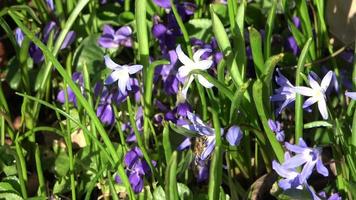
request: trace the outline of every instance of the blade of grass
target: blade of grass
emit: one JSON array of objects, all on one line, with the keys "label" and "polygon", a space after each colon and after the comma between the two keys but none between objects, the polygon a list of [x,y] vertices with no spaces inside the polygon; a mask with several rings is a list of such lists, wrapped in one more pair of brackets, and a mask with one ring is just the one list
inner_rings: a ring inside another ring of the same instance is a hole
[{"label": "blade of grass", "polygon": [[178,194],[177,179],[176,181],[177,173],[177,153],[178,152],[174,151],[171,157],[166,170],[166,182],[165,191],[167,199],[174,200],[178,200],[179,198]]},{"label": "blade of grass", "polygon": [[267,60],[271,55],[271,49],[272,37],[272,33],[274,25],[276,13],[277,1],[275,0],[272,1],[272,6],[268,15],[267,21],[265,29],[266,33],[266,35],[264,43],[264,59]]}]

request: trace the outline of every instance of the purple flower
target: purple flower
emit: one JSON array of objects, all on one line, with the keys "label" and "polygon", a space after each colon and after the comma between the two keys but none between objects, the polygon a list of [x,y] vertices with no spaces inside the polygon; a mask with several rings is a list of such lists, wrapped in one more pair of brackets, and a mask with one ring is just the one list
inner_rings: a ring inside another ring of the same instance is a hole
[{"label": "purple flower", "polygon": [[171,8],[170,0],[153,0],[154,3],[159,6],[163,8]]},{"label": "purple flower", "polygon": [[[279,180],[278,185],[278,186],[284,190],[292,189],[296,189],[301,190],[305,187],[310,193],[312,197],[313,200],[320,200],[320,198],[316,195],[314,190],[310,187],[306,180],[303,180],[300,173],[296,172],[296,169],[291,169],[280,164],[274,160],[272,162],[272,167],[276,172],[277,174],[283,178],[284,179]],[[287,151],[284,156],[286,161],[290,159],[290,155]]]},{"label": "purple flower", "polygon": [[272,121],[274,120],[270,119],[268,121],[269,128],[276,134],[276,138],[279,142],[283,142],[285,138],[285,136],[284,132],[281,127],[281,123],[277,121]]},{"label": "purple flower", "polygon": [[231,146],[235,146],[239,145],[240,142],[243,136],[243,134],[239,126],[233,125],[235,126],[230,127],[226,134],[226,139]]},{"label": "purple flower", "polygon": [[170,60],[170,64],[159,66],[156,71],[156,78],[159,74],[162,78],[162,79],[164,87],[164,91],[169,95],[174,95],[178,92],[179,82],[178,78],[176,77],[177,71],[175,67],[178,60],[178,58],[176,52],[173,50],[169,50],[167,55],[162,56]]},{"label": "purple flower", "polygon": [[[44,26],[44,28],[42,36],[42,42],[46,44],[47,44],[51,33],[53,32],[53,40],[56,40],[59,30],[55,22],[51,21]],[[37,64],[43,61],[44,60],[44,56],[40,48],[33,43],[30,44],[29,53],[30,55],[36,64]],[[60,48],[61,50],[66,48],[74,42],[76,35],[74,31],[69,31],[66,36]]]},{"label": "purple flower", "polygon": [[107,87],[103,86],[102,89],[101,97],[99,103],[96,113],[96,114],[99,118],[103,124],[107,125],[111,125],[114,123],[115,119],[114,112],[111,103],[112,103],[113,95],[113,94],[108,91]]},{"label": "purple flower", "polygon": [[216,39],[213,36],[210,43],[206,43],[196,38],[192,38],[191,41],[192,45],[199,50],[200,49],[209,49],[211,50],[206,52],[200,57],[204,60],[208,59],[211,56],[214,63],[213,66],[216,66],[220,61],[223,57],[223,55],[219,50]]},{"label": "purple flower", "polygon": [[271,96],[270,99],[270,100],[274,102],[278,101],[277,102],[283,101],[283,103],[276,109],[276,113],[279,114],[291,103],[294,102],[296,97],[295,86],[293,86],[285,76],[283,76],[279,70],[280,69],[276,69],[276,70],[278,74],[275,79],[277,84],[280,86],[279,88],[275,90],[276,92],[276,94]]},{"label": "purple flower", "polygon": [[[79,85],[80,88],[82,92],[83,95],[84,93],[84,86],[83,77],[81,73],[79,72],[74,72],[72,76],[72,80]],[[75,104],[73,105],[77,105],[76,98],[76,97],[74,93],[70,87],[67,87],[68,102],[73,103]],[[58,101],[63,104],[64,104],[66,100],[65,98],[65,94],[64,90],[60,90],[58,94],[57,95],[57,101]]]},{"label": "purple flower", "polygon": [[310,73],[308,77],[309,79],[309,83],[311,87],[312,88],[301,86],[295,87],[295,91],[300,94],[304,96],[308,96],[311,98],[308,98],[304,103],[302,108],[306,108],[317,102],[318,104],[318,108],[324,120],[328,119],[328,114],[326,102],[326,96],[325,94],[330,84],[331,80],[333,76],[333,72],[329,71],[324,77],[321,82],[321,84],[320,85]]},{"label": "purple flower", "polygon": [[21,48],[21,45],[24,39],[24,34],[20,28],[16,28],[15,31],[15,38],[17,43]]},{"label": "purple flower", "polygon": [[292,52],[294,56],[298,55],[299,51],[299,48],[297,43],[294,37],[292,36],[290,36],[287,38],[286,49]]},{"label": "purple flower", "polygon": [[[141,151],[138,147],[135,147],[128,152],[127,152],[124,158],[124,162],[126,167],[126,172],[128,176],[129,180],[130,183],[135,193],[139,193],[142,191],[144,184],[144,179],[143,179],[145,175],[150,175],[150,170],[149,166],[145,160],[144,161],[143,155]],[[115,176],[117,177],[115,179],[117,183],[121,183],[121,180],[119,176]],[[152,161],[152,164],[155,165],[155,161]]]},{"label": "purple flower", "polygon": [[340,197],[338,193],[334,193],[328,198],[325,192],[323,191],[321,192],[319,192],[318,195],[323,198],[329,200],[340,200],[342,199],[341,196]]},{"label": "purple flower", "polygon": [[327,168],[323,165],[321,155],[321,150],[317,148],[309,148],[301,137],[299,140],[299,145],[293,145],[287,142],[285,143],[285,147],[290,151],[296,154],[296,155],[290,158],[285,160],[285,162],[281,165],[285,168],[289,169],[293,169],[302,165],[304,165],[302,170],[300,174],[300,182],[304,182],[308,179],[312,172],[315,166],[318,173],[324,176],[328,176],[328,172]]},{"label": "purple flower", "polygon": [[54,5],[53,0],[46,0],[46,2],[51,11],[53,11],[55,9]]},{"label": "purple flower", "polygon": [[130,75],[134,74],[141,70],[144,67],[141,65],[130,65],[132,66],[126,65],[119,65],[112,61],[110,57],[108,55],[104,56],[106,66],[110,69],[113,70],[109,77],[105,80],[105,85],[111,84],[114,82],[118,81],[118,86],[120,91],[123,95],[127,95],[126,89],[131,91]]},{"label": "purple flower", "polygon": [[356,92],[345,92],[345,95],[354,100],[356,100]]},{"label": "purple flower", "polygon": [[98,40],[99,45],[105,48],[117,48],[121,45],[127,47],[132,47],[133,42],[132,37],[132,31],[130,27],[128,26],[124,26],[120,28],[116,31],[110,26],[108,25],[104,25],[103,29],[103,33],[101,37]]},{"label": "purple flower", "polygon": [[[187,117],[189,121],[190,122],[181,126],[191,131],[193,131],[200,135],[199,137],[200,137],[204,138],[203,147],[203,148],[202,152],[196,157],[200,159],[201,160],[205,160],[210,156],[213,151],[215,147],[215,130],[212,128],[208,126],[197,116],[190,112],[187,112]],[[191,138],[187,138],[178,146],[178,150],[182,150],[190,146],[191,142],[190,141]]]},{"label": "purple flower", "polygon": [[299,29],[301,27],[301,23],[299,18],[300,17],[294,16],[293,15],[292,20],[295,26]]}]

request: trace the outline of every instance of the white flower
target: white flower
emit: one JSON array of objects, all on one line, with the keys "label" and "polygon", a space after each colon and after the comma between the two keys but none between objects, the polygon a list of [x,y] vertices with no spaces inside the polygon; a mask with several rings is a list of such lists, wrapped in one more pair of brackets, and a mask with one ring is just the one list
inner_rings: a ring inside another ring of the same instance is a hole
[{"label": "white flower", "polygon": [[132,66],[126,65],[119,65],[112,61],[110,57],[108,55],[104,56],[105,62],[105,64],[108,68],[113,70],[109,77],[105,80],[105,85],[111,84],[116,81],[118,81],[118,86],[120,91],[123,95],[127,95],[126,89],[131,91],[130,78],[129,74],[134,74],[141,70],[144,67],[141,65],[130,65]]},{"label": "white flower", "polygon": [[318,108],[324,120],[328,119],[328,114],[326,102],[326,97],[325,93],[330,84],[330,82],[333,76],[333,72],[329,71],[324,77],[322,80],[320,86],[319,83],[309,74],[308,79],[309,77],[309,83],[311,87],[312,88],[300,86],[296,87],[295,88],[296,92],[304,96],[308,96],[311,98],[309,98],[304,102],[303,107],[304,108],[308,107],[313,104],[317,102],[318,104]]},{"label": "white flower", "polygon": [[181,79],[185,79],[185,83],[182,92],[183,97],[186,98],[187,90],[194,79],[196,76],[199,82],[199,83],[203,85],[204,87],[209,88],[213,87],[213,84],[212,84],[201,75],[197,74],[198,75],[190,75],[190,72],[197,69],[204,70],[209,69],[213,63],[213,61],[211,60],[200,60],[200,58],[205,52],[212,51],[209,49],[201,49],[195,52],[193,56],[193,60],[191,60],[187,55],[186,56],[182,50],[180,45],[178,45],[176,49],[176,51],[178,58],[183,65],[178,70],[178,77]]}]

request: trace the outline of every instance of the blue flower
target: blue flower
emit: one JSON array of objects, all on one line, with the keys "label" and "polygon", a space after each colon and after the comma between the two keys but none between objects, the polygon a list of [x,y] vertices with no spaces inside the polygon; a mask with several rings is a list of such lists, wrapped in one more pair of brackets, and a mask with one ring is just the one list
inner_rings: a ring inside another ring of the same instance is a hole
[{"label": "blue flower", "polygon": [[[146,175],[150,175],[150,169],[148,163],[144,160],[142,152],[138,147],[135,147],[128,152],[127,152],[124,158],[124,162],[126,167],[126,172],[129,179],[129,181],[135,193],[139,193],[142,191],[144,184],[144,176]],[[115,180],[117,183],[121,183],[121,180],[119,176],[115,176]],[[154,166],[156,163],[155,161],[151,161]]]},{"label": "blue flower", "polygon": [[315,103],[317,103],[319,111],[322,116],[324,120],[328,119],[328,112],[326,102],[326,96],[325,94],[329,86],[333,76],[333,72],[329,71],[324,77],[321,82],[321,84],[320,85],[310,73],[308,77],[311,88],[302,86],[295,87],[295,91],[300,94],[304,96],[309,96],[309,97],[304,103],[302,108],[306,108],[310,106]]},{"label": "blue flower", "polygon": [[321,149],[317,148],[309,148],[301,137],[299,140],[299,145],[293,145],[287,142],[285,143],[285,147],[290,151],[296,154],[296,155],[288,159],[286,159],[282,166],[288,169],[293,169],[298,167],[304,165],[301,172],[300,177],[301,182],[303,182],[307,180],[311,174],[315,166],[318,173],[324,176],[328,176],[328,174],[329,174],[327,169],[323,164],[321,156]]},{"label": "blue flower", "polygon": [[272,121],[274,120],[270,119],[268,121],[269,128],[276,134],[276,138],[279,142],[283,142],[285,138],[285,136],[284,132],[281,127],[281,123],[277,121]]},{"label": "blue flower", "polygon": [[24,39],[24,34],[20,28],[16,28],[15,31],[15,38],[18,45],[21,46],[22,43]]},{"label": "blue flower", "polygon": [[280,69],[276,69],[276,70],[278,74],[275,79],[277,84],[280,86],[279,88],[275,90],[276,92],[276,94],[271,96],[270,99],[271,101],[276,102],[284,102],[276,109],[276,113],[279,114],[291,103],[295,101],[296,95],[295,88],[285,76],[283,76],[279,70]]},{"label": "blue flower", "polygon": [[225,138],[226,136],[226,139],[231,146],[235,146],[239,145],[240,142],[243,136],[243,132],[241,131],[240,127],[239,127],[235,125],[233,126],[231,126],[227,132]]},{"label": "blue flower", "polygon": [[112,61],[110,57],[107,55],[105,56],[104,57],[106,66],[110,69],[113,70],[109,77],[105,80],[105,85],[111,84],[116,81],[118,81],[118,83],[119,91],[124,95],[128,94],[127,93],[126,89],[131,91],[130,75],[134,74],[141,70],[144,67],[141,65],[130,65],[132,66],[126,65],[119,65]]},{"label": "blue flower", "polygon": [[121,45],[127,47],[132,47],[133,43],[132,36],[132,31],[130,27],[128,26],[124,26],[120,28],[116,31],[110,26],[108,25],[104,25],[103,29],[103,33],[101,37],[98,40],[99,45],[105,48],[117,48]]}]

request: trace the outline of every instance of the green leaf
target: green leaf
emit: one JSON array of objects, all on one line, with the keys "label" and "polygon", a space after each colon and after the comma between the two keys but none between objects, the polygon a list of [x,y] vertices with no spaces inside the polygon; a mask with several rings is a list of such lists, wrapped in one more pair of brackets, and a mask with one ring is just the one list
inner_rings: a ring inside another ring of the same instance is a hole
[{"label": "green leaf", "polygon": [[80,70],[83,66],[85,64],[87,65],[89,73],[93,74],[97,74],[100,70],[104,69],[103,60],[104,54],[104,50],[100,47],[99,47],[97,42],[98,38],[98,35],[90,35],[82,41],[78,48],[76,50],[74,54],[73,62],[73,66],[77,66],[77,70],[81,71]]},{"label": "green leaf", "polygon": [[153,193],[153,199],[158,200],[164,200],[168,199],[166,197],[166,195],[163,188],[161,187],[163,186],[160,186],[156,187]]},{"label": "green leaf", "polygon": [[61,151],[57,157],[55,161],[55,165],[54,170],[55,168],[56,173],[59,177],[63,177],[66,176],[69,171],[69,167],[68,162],[69,164],[69,158],[67,154],[63,151]]},{"label": "green leaf", "polygon": [[220,187],[222,179],[222,152],[220,147],[218,146],[216,146],[214,151],[214,155],[213,155],[210,167],[209,180],[208,199],[210,200],[219,199],[220,193]]},{"label": "green leaf", "polygon": [[189,149],[179,163],[177,169],[177,175],[178,173],[177,177],[178,177],[184,174],[186,170],[190,167],[190,165],[192,162],[194,158],[194,154],[193,154],[192,150]]},{"label": "green leaf", "polygon": [[68,179],[64,177],[60,178],[58,178],[60,179],[56,181],[53,187],[53,194],[59,194],[67,192],[71,191],[70,190],[70,184]]},{"label": "green leaf", "polygon": [[178,126],[171,122],[169,122],[170,128],[175,132],[184,136],[189,137],[195,137],[199,136],[199,134],[193,131],[187,129],[180,126]]},{"label": "green leaf", "polygon": [[235,93],[233,99],[232,98],[232,103],[230,109],[230,122],[235,112],[235,110],[240,108],[240,105],[243,99],[244,95],[244,94],[249,86],[251,81],[251,79],[248,80],[248,81],[241,85]]},{"label": "green leaf", "polygon": [[193,197],[192,192],[189,188],[189,187],[182,183],[177,183],[178,191],[179,199],[184,200],[193,200]]},{"label": "green leaf", "polygon": [[265,69],[264,68],[264,61],[262,47],[262,41],[260,33],[254,28],[253,27],[249,27],[248,30],[249,30],[250,42],[253,59],[254,65],[255,63],[255,68],[257,77],[264,73]]},{"label": "green leaf", "polygon": [[174,151],[169,162],[168,166],[166,170],[166,177],[165,184],[166,182],[165,190],[167,198],[167,199],[174,200],[178,200],[179,198],[178,194],[177,181],[176,179],[177,175],[177,153],[178,152]]},{"label": "green leaf", "polygon": [[307,129],[321,127],[332,127],[333,125],[325,121],[313,121],[315,122],[311,122],[304,124],[304,129]]},{"label": "green leaf", "polygon": [[275,0],[272,1],[272,6],[269,10],[269,12],[266,25],[265,27],[266,35],[264,43],[264,56],[265,60],[269,58],[271,55],[271,49],[272,35],[272,31],[274,26],[276,13],[277,1]]},{"label": "green leaf", "polygon": [[190,37],[200,39],[208,43],[212,36],[212,23],[210,19],[202,18],[200,19],[193,19],[189,20],[186,24],[186,28]]},{"label": "green leaf", "polygon": [[232,100],[234,95],[233,94],[228,87],[225,86],[224,83],[223,83],[209,75],[210,74],[206,72],[201,70],[194,70],[190,73],[194,74],[198,74],[201,75],[205,78],[216,87],[217,87],[220,92],[221,92],[231,100]]}]

